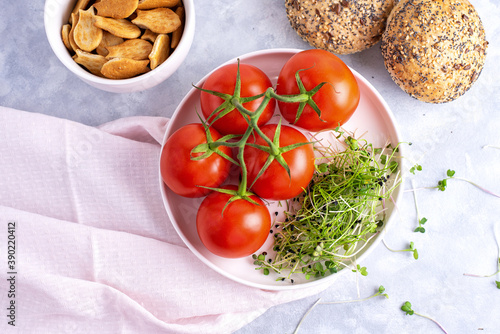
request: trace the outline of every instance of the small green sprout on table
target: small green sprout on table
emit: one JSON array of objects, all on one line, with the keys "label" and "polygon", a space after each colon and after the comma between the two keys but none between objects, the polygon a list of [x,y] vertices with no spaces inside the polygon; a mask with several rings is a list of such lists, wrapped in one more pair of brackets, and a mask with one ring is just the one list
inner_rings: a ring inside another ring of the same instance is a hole
[{"label": "small green sprout on table", "polygon": [[386,243],[385,240],[382,240],[384,244],[387,249],[393,252],[412,252],[415,260],[418,260],[418,256],[419,257],[417,249],[415,247],[414,242],[410,242],[409,247],[410,248],[398,250],[391,249]]},{"label": "small green sprout on table", "polygon": [[428,319],[434,322],[444,333],[448,333],[440,323],[434,319],[428,316],[415,312],[412,308],[412,304],[408,301],[407,301],[401,306],[401,310],[405,312],[407,316],[408,315],[417,315],[424,318]]},{"label": "small green sprout on table", "polygon": [[321,298],[318,299],[309,309],[304,315],[298,324],[294,332],[294,334],[298,333],[300,327],[307,316],[315,307],[316,305],[321,304],[325,305],[328,304],[340,304],[351,303],[367,301],[368,300],[378,296],[382,296],[388,299],[389,297],[387,293],[385,293],[385,289],[381,284],[376,292],[376,293],[372,294],[371,296],[359,299],[349,300],[338,301],[328,302],[321,302]]}]

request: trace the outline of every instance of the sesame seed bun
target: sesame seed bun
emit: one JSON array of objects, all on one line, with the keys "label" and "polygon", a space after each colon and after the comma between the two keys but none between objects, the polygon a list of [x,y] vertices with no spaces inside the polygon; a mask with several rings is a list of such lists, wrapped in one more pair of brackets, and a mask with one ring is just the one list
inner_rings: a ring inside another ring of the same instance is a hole
[{"label": "sesame seed bun", "polygon": [[349,54],[365,50],[378,42],[385,28],[386,20],[394,5],[394,0],[285,0],[286,12],[291,25],[300,36],[313,47],[323,49],[338,54]]},{"label": "sesame seed bun", "polygon": [[387,27],[382,38],[381,47],[385,65],[393,80],[406,92],[419,100],[431,103],[440,103],[452,101],[465,93],[478,78],[484,65],[488,43],[485,38],[485,33],[482,23],[476,10],[467,0],[401,0],[394,8],[387,21]]}]

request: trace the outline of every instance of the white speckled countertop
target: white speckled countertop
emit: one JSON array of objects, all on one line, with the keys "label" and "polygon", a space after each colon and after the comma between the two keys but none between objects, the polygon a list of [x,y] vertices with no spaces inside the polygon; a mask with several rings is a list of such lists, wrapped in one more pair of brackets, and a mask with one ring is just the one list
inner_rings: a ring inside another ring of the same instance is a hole
[{"label": "white speckled countertop", "polygon": [[[320,296],[323,301],[350,300],[370,295],[382,284],[386,289],[390,299],[377,298],[361,303],[317,306],[302,324],[299,333],[440,333],[440,329],[432,321],[416,316],[407,316],[399,309],[406,300],[411,301],[415,311],[437,319],[450,333],[500,333],[500,291],[495,284],[500,275],[484,278],[466,277],[463,273],[492,274],[497,270],[500,238],[500,199],[483,192],[464,181],[451,180],[445,192],[422,190],[417,193],[420,214],[428,219],[425,234],[415,233],[416,215],[412,193],[405,192],[400,210],[401,217],[384,239],[392,248],[403,249],[413,240],[421,256],[417,261],[408,253],[392,253],[382,243],[363,264],[370,273],[356,282],[355,273],[342,276],[322,294],[272,308],[242,328],[236,333],[292,333],[303,315]],[[101,91],[82,82],[66,69],[50,49],[43,26],[43,0],[31,1],[7,1],[0,12],[0,105],[64,118],[90,125],[97,125],[126,116],[171,116],[177,105],[195,82],[221,63],[245,53],[268,48],[310,48],[291,28],[286,17],[283,0],[240,0],[196,1],[196,32],[192,48],[185,62],[175,74],[160,85],[143,92],[128,94],[117,94]],[[414,143],[407,151],[409,160],[423,165],[423,171],[407,179],[419,187],[433,186],[445,176],[447,169],[455,169],[456,175],[473,181],[500,194],[500,149],[485,145],[500,146],[500,2],[496,0],[472,0],[482,19],[490,45],[484,70],[471,90],[453,103],[430,105],[411,98],[395,85],[384,67],[379,44],[366,51],[341,58],[370,82],[383,96],[395,115],[404,141]]]}]

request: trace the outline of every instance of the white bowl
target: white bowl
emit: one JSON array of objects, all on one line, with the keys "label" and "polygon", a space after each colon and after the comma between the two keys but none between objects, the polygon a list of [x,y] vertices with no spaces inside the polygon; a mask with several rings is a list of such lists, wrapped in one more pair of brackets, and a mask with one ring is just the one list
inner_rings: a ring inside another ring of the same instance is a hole
[{"label": "white bowl", "polygon": [[44,21],[46,34],[49,42],[54,52],[61,62],[72,72],[82,80],[92,86],[106,91],[118,93],[127,93],[145,90],[161,83],[174,73],[179,67],[186,57],[191,47],[194,35],[195,25],[195,12],[193,0],[183,0],[185,11],[185,24],[183,34],[179,44],[165,62],[150,72],[128,79],[123,79],[117,80],[102,78],[92,74],[84,69],[73,60],[69,52],[63,43],[61,36],[61,30],[63,25],[67,23],[71,12],[76,2],[75,0],[46,0],[44,10]]},{"label": "white bowl", "polygon": [[[190,250],[204,263],[224,276],[248,286],[268,290],[283,290],[298,289],[316,285],[332,283],[336,278],[349,270],[341,270],[337,273],[317,279],[313,278],[306,280],[303,275],[293,277],[293,283],[288,280],[282,281],[276,281],[277,275],[271,273],[268,277],[256,270],[251,256],[237,259],[230,259],[217,256],[208,251],[199,238],[196,229],[196,213],[203,198],[199,199],[184,198],[173,193],[163,182],[159,172],[159,181],[164,204],[172,224],[181,238]],[[359,85],[361,96],[357,110],[343,128],[361,135],[376,147],[383,147],[388,141],[394,144],[401,142],[395,119],[386,102],[370,83],[355,71],[351,69]],[[293,49],[272,49],[251,53],[238,57],[241,62],[256,66],[265,72],[275,85],[281,68],[288,59],[301,50]],[[201,110],[199,99],[200,91],[194,88],[182,99],[169,123],[163,141],[163,145],[170,135],[186,124],[200,122],[195,110]],[[368,244],[356,258],[358,264],[381,242],[383,236],[394,220],[396,215],[392,214],[395,207],[393,203],[388,203],[387,218],[383,231],[371,239]],[[272,234],[257,253],[264,251],[270,252],[273,246]],[[393,198],[396,203],[402,198],[402,183],[393,193]],[[276,203],[272,204],[269,212],[282,211],[284,206],[280,209]],[[210,74],[206,75],[196,86],[201,87]],[[235,63],[237,59],[233,59],[220,66],[230,63]],[[403,150],[400,146],[400,156],[404,155]]]}]

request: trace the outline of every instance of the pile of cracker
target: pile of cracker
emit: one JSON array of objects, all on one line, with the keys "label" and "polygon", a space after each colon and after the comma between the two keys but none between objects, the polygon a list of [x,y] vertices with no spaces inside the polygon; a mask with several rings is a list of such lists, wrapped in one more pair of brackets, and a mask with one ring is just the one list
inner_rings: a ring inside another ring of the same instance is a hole
[{"label": "pile of cracker", "polygon": [[90,0],[78,0],[69,18],[69,23],[62,26],[62,41],[73,57],[74,61],[96,76],[112,79],[124,79],[131,78],[155,69],[167,59],[180,42],[184,26],[185,14],[181,0],[98,0],[94,2]]}]

